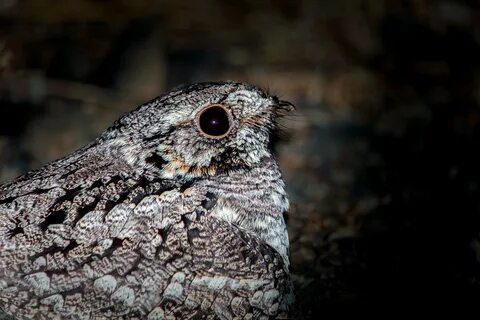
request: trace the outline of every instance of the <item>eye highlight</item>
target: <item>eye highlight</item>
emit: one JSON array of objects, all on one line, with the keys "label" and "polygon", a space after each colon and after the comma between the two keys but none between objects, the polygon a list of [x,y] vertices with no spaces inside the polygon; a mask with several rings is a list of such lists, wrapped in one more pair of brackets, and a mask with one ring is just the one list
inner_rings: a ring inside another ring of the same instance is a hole
[{"label": "eye highlight", "polygon": [[196,124],[198,128],[202,133],[208,137],[213,138],[221,138],[227,135],[231,128],[231,115],[229,111],[223,106],[218,104],[214,104],[207,107],[198,112],[196,116]]}]

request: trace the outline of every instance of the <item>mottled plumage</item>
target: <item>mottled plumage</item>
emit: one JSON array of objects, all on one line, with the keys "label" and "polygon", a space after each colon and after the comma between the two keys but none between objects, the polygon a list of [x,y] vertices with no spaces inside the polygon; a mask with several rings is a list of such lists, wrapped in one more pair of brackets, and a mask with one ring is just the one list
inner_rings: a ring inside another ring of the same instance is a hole
[{"label": "mottled plumage", "polygon": [[[91,144],[62,159],[56,161],[0,187],[0,310],[19,319],[267,319],[287,310],[292,299],[288,267],[288,238],[283,216],[288,206],[283,180],[270,148],[271,135],[276,126],[276,120],[290,105],[252,86],[230,82],[220,83],[204,83],[181,88],[149,102],[122,117]],[[203,130],[206,109],[218,114],[210,122],[229,118],[224,128]]]}]

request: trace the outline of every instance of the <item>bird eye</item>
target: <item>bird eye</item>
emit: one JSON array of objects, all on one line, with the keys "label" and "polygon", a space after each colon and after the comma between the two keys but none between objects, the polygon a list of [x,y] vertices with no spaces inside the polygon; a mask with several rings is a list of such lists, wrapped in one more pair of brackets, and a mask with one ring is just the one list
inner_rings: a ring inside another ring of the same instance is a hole
[{"label": "bird eye", "polygon": [[198,113],[196,119],[197,125],[201,132],[207,136],[215,138],[220,138],[226,135],[230,131],[231,125],[231,119],[229,111],[224,107],[220,105],[212,105],[205,108]]}]

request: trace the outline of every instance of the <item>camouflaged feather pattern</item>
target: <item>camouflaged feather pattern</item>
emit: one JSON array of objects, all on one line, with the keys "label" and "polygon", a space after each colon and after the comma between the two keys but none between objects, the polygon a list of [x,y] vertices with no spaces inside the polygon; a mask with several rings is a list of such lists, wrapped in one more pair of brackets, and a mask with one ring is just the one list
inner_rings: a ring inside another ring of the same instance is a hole
[{"label": "camouflaged feather pattern", "polygon": [[[288,240],[283,215],[288,206],[282,177],[268,147],[269,137],[280,102],[254,87],[236,83],[225,82],[201,84],[185,87],[149,102],[123,117],[93,143],[65,158],[52,163],[0,187],[0,308],[6,316],[22,319],[269,319],[288,309],[292,299],[288,268]],[[231,109],[235,123],[229,138],[208,140],[197,132],[192,119],[199,108],[212,103],[221,103]]]}]

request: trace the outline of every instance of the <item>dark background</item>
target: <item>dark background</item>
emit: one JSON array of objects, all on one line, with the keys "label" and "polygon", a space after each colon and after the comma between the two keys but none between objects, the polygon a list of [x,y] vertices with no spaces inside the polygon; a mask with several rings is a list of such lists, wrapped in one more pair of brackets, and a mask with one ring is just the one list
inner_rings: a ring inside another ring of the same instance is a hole
[{"label": "dark background", "polygon": [[5,182],[28,170],[65,155],[94,138],[121,114],[179,84],[192,82],[230,79],[256,84],[296,104],[297,112],[286,119],[284,138],[276,148],[292,200],[292,209],[289,217],[292,269],[297,295],[296,319],[317,319],[329,312],[391,306],[390,312],[420,306],[438,310],[450,305],[480,302],[480,156],[480,4],[476,1],[379,0],[225,1],[184,1],[2,0],[0,4],[0,182]]}]

